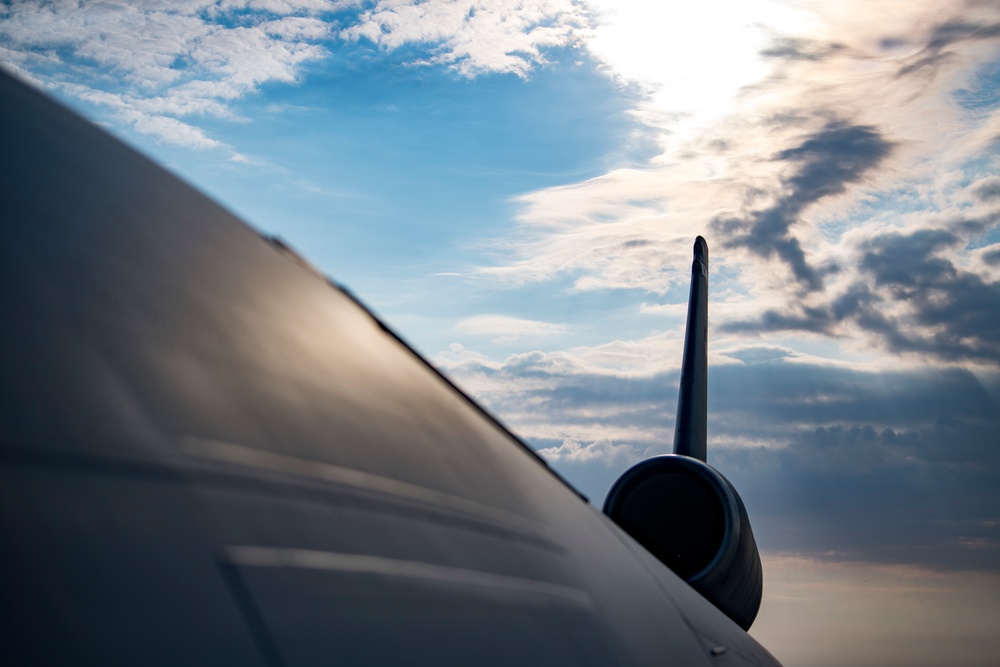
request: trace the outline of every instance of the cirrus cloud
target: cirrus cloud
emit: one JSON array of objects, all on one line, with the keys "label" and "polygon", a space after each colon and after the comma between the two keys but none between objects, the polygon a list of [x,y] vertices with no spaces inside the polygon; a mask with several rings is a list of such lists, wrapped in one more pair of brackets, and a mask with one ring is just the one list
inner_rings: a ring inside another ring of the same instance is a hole
[{"label": "cirrus cloud", "polygon": [[243,157],[206,133],[195,121],[199,116],[241,120],[231,107],[234,101],[257,91],[260,85],[269,82],[298,82],[303,64],[326,57],[328,51],[318,42],[329,36],[330,27],[316,17],[337,7],[333,2],[314,0],[289,0],[278,2],[192,0],[187,2],[44,2],[40,0],[21,2],[0,9],[0,44],[4,45],[5,65],[20,73],[27,73],[33,80],[104,109],[119,123],[162,141],[194,149],[228,148],[233,157]]}]

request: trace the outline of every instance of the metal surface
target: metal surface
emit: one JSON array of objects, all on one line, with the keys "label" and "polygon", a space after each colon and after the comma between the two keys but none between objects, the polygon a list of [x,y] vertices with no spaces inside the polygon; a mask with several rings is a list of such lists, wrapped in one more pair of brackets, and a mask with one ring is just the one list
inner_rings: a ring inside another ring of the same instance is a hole
[{"label": "metal surface", "polygon": [[602,511],[652,554],[741,627],[749,630],[757,615],[762,599],[763,588],[762,565],[746,509],[736,489],[721,473],[702,461],[682,455],[667,455],[650,458],[640,462],[622,474],[609,491]]},{"label": "metal surface", "polygon": [[220,665],[435,664],[658,665],[777,664],[758,644],[564,484],[521,443],[439,375],[342,291],[190,187],[35,91],[0,74],[0,216],[4,233],[0,261],[0,587],[0,653],[10,665]]}]

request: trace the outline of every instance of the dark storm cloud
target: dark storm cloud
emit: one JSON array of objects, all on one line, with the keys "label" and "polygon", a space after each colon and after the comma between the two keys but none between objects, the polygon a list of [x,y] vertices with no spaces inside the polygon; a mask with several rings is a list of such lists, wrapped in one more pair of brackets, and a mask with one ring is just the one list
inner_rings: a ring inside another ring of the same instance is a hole
[{"label": "dark storm cloud", "polygon": [[[857,263],[862,279],[826,305],[813,307],[795,306],[788,312],[768,310],[755,320],[730,322],[719,326],[722,331],[746,333],[797,331],[836,335],[839,324],[852,322],[875,336],[888,351],[899,353],[921,353],[946,361],[983,361],[1000,362],[1000,284],[957,266],[952,257],[965,247],[965,241],[958,233],[941,229],[926,229],[906,234],[888,233],[877,236],[861,246]],[[979,218],[961,219],[951,226],[964,234],[980,233],[997,223],[997,216],[993,214]],[[906,316],[889,317],[886,303],[904,304]],[[995,252],[984,253],[984,261],[991,262]]]},{"label": "dark storm cloud", "polygon": [[847,184],[858,181],[865,172],[877,165],[889,154],[892,144],[884,140],[872,126],[849,125],[835,121],[797,147],[784,150],[777,155],[777,159],[801,163],[801,169],[787,183],[795,190],[789,197],[790,202],[805,206],[827,196],[842,193]]},{"label": "dark storm cloud", "polygon": [[838,121],[830,123],[795,147],[779,152],[774,159],[791,163],[797,167],[792,176],[782,182],[783,190],[773,205],[763,210],[751,212],[745,217],[718,218],[712,223],[715,230],[728,239],[726,245],[743,247],[762,257],[768,258],[776,255],[788,265],[797,281],[809,292],[823,289],[823,274],[836,268],[810,266],[797,238],[790,231],[807,207],[825,198],[843,193],[850,184],[858,182],[867,173],[876,167],[891,153],[893,146],[873,126],[853,125]]},{"label": "dark storm cloud", "polygon": [[996,443],[997,416],[995,407],[992,415],[980,415],[980,419],[940,417],[935,424],[913,428],[859,424],[818,427],[797,436],[784,450],[724,450],[713,462],[728,475],[757,513],[755,527],[772,550],[800,550],[889,563],[909,563],[947,569],[996,569],[1000,563],[1000,534],[995,527],[1000,506],[1000,466]]},{"label": "dark storm cloud", "polygon": [[772,362],[767,364],[714,366],[710,372],[711,417],[715,433],[734,437],[744,433],[751,438],[768,438],[784,444],[791,444],[807,429],[843,425],[905,425],[922,428],[944,421],[987,422],[1000,418],[994,400],[971,372],[955,369],[930,372],[871,373],[799,363]]},{"label": "dark storm cloud", "polygon": [[906,301],[912,309],[914,323],[934,333],[901,333],[901,339],[890,339],[890,349],[897,351],[921,351],[949,360],[976,359],[1000,361],[1000,283],[988,282],[978,275],[960,268],[941,251],[955,251],[964,243],[950,232],[926,230],[907,235],[888,234],[875,238],[865,249],[860,265],[874,280],[876,287],[885,287],[893,299]]},{"label": "dark storm cloud", "polygon": [[777,448],[716,448],[710,459],[737,486],[751,510],[759,542],[768,550],[803,551],[840,558],[923,565],[938,568],[998,569],[1000,533],[991,523],[1000,518],[1000,409],[997,405],[1000,378],[992,376],[986,389],[975,375],[959,369],[926,372],[868,373],[798,364],[778,363],[765,365],[721,367],[713,372],[710,402],[710,439],[749,434],[772,438]]},{"label": "dark storm cloud", "polygon": [[944,281],[954,278],[956,270],[949,260],[936,255],[939,251],[955,248],[961,240],[952,233],[945,230],[922,230],[908,235],[893,233],[876,237],[862,247],[863,253],[860,260],[860,267],[874,277],[876,286],[891,286],[899,298],[909,299],[928,289],[938,286]]}]

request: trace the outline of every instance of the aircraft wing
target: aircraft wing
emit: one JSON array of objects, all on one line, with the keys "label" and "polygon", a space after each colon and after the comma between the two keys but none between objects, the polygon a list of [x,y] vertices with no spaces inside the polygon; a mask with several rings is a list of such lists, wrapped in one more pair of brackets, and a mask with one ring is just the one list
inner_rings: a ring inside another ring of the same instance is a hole
[{"label": "aircraft wing", "polygon": [[207,198],[117,140],[21,83],[0,74],[0,213],[4,236],[0,249],[0,560],[0,653],[10,665],[451,665],[776,665],[775,660],[740,628],[555,475],[529,448],[433,369],[345,291],[318,274],[281,243],[265,238]]}]

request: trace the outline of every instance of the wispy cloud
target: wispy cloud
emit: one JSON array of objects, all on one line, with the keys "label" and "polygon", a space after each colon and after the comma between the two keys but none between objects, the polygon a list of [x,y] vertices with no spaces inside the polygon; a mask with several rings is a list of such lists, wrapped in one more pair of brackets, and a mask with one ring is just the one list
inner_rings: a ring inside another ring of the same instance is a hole
[{"label": "wispy cloud", "polygon": [[387,52],[409,47],[416,52],[404,62],[410,65],[443,65],[468,78],[487,73],[512,73],[525,78],[533,68],[546,64],[549,50],[579,46],[590,33],[590,12],[571,0],[499,1],[465,0],[379,0],[188,0],[181,2],[110,3],[30,0],[0,7],[0,57],[7,68],[25,78],[55,88],[107,110],[116,122],[162,141],[194,149],[228,148],[199,126],[199,116],[241,121],[235,104],[267,83],[298,83],[307,64],[325,59],[336,44],[365,41]]},{"label": "wispy cloud", "polygon": [[[661,152],[647,163],[584,181],[520,196],[517,233],[497,241],[497,261],[480,272],[512,284],[570,277],[577,290],[630,289],[661,295],[685,280],[690,239],[699,232],[713,240],[714,286],[730,292],[726,310],[714,317],[720,331],[751,338],[767,333],[826,338],[842,346],[877,346],[887,352],[937,362],[1000,363],[993,318],[1000,289],[992,252],[979,249],[996,240],[1000,207],[994,180],[1000,146],[1000,100],[994,95],[1000,51],[1000,11],[990,4],[921,2],[778,11],[765,1],[756,21],[738,12],[718,23],[734,35],[731,45],[712,40],[713,49],[726,49],[724,63],[751,61],[721,105],[697,104],[698,112],[685,113],[677,99],[664,95],[701,47],[691,43],[689,58],[656,70],[641,68],[622,38],[604,44],[601,35],[621,33],[631,22],[627,10],[605,10],[589,44],[616,76],[644,85],[647,93],[635,116],[661,135]],[[678,12],[677,22],[706,20]]]},{"label": "wispy cloud", "polygon": [[330,36],[330,27],[317,15],[334,10],[335,3],[315,0],[220,2],[211,1],[123,3],[33,1],[11,4],[0,10],[0,38],[7,66],[30,74],[43,83],[106,110],[118,122],[138,132],[169,143],[196,149],[231,149],[199,127],[196,118],[211,117],[240,120],[231,105],[268,82],[296,83],[305,63],[325,57],[326,49],[317,42]]},{"label": "wispy cloud", "polygon": [[858,182],[888,156],[893,146],[872,127],[856,125],[850,126],[838,121],[832,121],[817,132],[812,133],[799,144],[778,152],[773,159],[795,165],[795,171],[777,185],[777,199],[763,209],[750,212],[744,217],[722,217],[714,219],[711,226],[730,246],[745,247],[755,254],[767,258],[776,255],[789,267],[795,279],[810,291],[823,289],[822,272],[808,263],[799,240],[790,233],[807,208],[823,199],[844,193],[850,184]]},{"label": "wispy cloud", "polygon": [[456,326],[457,330],[477,335],[490,336],[495,343],[504,344],[523,339],[565,335],[568,331],[568,327],[564,325],[541,321],[494,314],[476,316],[462,320]]}]

